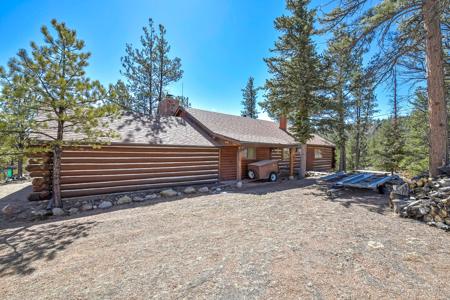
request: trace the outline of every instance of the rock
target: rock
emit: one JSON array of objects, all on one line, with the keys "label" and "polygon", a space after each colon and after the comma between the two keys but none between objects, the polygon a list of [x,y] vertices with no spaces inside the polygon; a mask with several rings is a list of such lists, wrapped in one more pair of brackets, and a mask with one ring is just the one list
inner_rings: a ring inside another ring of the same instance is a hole
[{"label": "rock", "polygon": [[128,196],[123,196],[119,198],[116,203],[118,204],[116,205],[119,205],[128,204],[132,202],[132,199]]},{"label": "rock", "polygon": [[444,221],[445,224],[450,225],[450,218],[445,218]]},{"label": "rock", "polygon": [[384,248],[384,246],[381,242],[373,241],[369,241],[368,243],[368,247],[372,248],[373,249],[379,249]]},{"label": "rock", "polygon": [[157,198],[158,196],[159,195],[152,193],[154,194],[149,194],[145,196],[145,199],[148,200],[152,200]]},{"label": "rock", "polygon": [[440,229],[447,230],[449,230],[450,228],[449,226],[441,222],[436,222],[435,226]]},{"label": "rock", "polygon": [[73,207],[69,209],[69,213],[70,215],[77,214],[79,211],[79,209],[75,207]]},{"label": "rock", "polygon": [[21,212],[21,209],[17,206],[12,204],[8,204],[2,208],[2,212],[5,216],[10,217],[11,217]]},{"label": "rock", "polygon": [[197,192],[195,188],[191,186],[187,187],[186,187],[183,192],[186,194],[193,194]]},{"label": "rock", "polygon": [[181,196],[183,194],[181,192],[177,192],[177,196]]},{"label": "rock", "polygon": [[177,192],[175,190],[171,189],[167,189],[160,192],[160,194],[161,196],[166,197],[173,197],[177,195]]},{"label": "rock", "polygon": [[423,221],[427,223],[430,222],[434,221],[433,220],[433,217],[429,216],[431,215],[426,215],[423,217]]},{"label": "rock", "polygon": [[111,207],[113,206],[112,202],[108,201],[103,201],[97,206],[102,209],[106,209]]},{"label": "rock", "polygon": [[236,184],[237,189],[238,188],[242,188],[243,184],[242,185],[242,181],[238,181]]},{"label": "rock", "polygon": [[439,215],[435,215],[434,217],[434,221],[438,223],[441,222],[442,224],[443,220]]},{"label": "rock", "polygon": [[223,190],[219,187],[218,186],[215,190],[217,191],[215,192],[220,192]]},{"label": "rock", "polygon": [[90,203],[85,203],[80,207],[80,211],[88,211],[93,209],[93,205]]},{"label": "rock", "polygon": [[31,216],[38,219],[44,219],[52,214],[50,210],[43,209],[39,209],[37,210],[32,210],[31,212]]},{"label": "rock", "polygon": [[207,187],[201,187],[198,191],[201,193],[205,193],[209,192],[209,188]]},{"label": "rock", "polygon": [[393,193],[397,194],[398,195],[405,196],[409,196],[410,192],[409,186],[406,182],[405,184],[398,186],[399,185],[394,185],[394,189]]},{"label": "rock", "polygon": [[62,208],[56,207],[52,209],[52,214],[55,216],[61,216],[65,215],[65,211]]},{"label": "rock", "polygon": [[142,202],[146,200],[146,199],[142,197],[137,196],[133,198],[133,201],[136,202]]},{"label": "rock", "polygon": [[444,219],[448,216],[448,213],[446,209],[440,209],[438,214],[439,214],[440,217]]}]

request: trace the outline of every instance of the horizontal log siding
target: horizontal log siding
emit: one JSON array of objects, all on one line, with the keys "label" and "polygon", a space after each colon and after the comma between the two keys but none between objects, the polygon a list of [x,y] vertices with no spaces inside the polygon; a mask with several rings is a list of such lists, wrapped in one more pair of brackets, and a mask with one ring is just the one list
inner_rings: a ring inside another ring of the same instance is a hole
[{"label": "horizontal log siding", "polygon": [[220,150],[220,180],[236,180],[237,174],[237,155],[238,147],[234,146],[235,147],[222,147]]},{"label": "horizontal log siding", "polygon": [[[87,147],[77,148],[65,148],[62,155],[61,176],[61,191],[64,198],[149,189],[154,189],[185,185],[204,184],[217,182],[219,173],[219,148],[198,148],[181,146],[177,147],[159,146],[105,146],[99,149],[95,149]],[[33,177],[42,179],[33,181],[40,186],[33,186],[33,190],[38,191],[41,187],[46,187],[48,192],[51,187],[51,164],[47,163],[31,164],[27,167]]]},{"label": "horizontal log siding", "polygon": [[247,159],[243,156],[241,163],[242,175],[242,179],[248,178],[248,164],[258,161],[271,159],[271,148],[260,147],[256,147],[256,159],[254,160]]},{"label": "horizontal log siding", "polygon": [[[316,146],[307,146],[307,171],[326,172],[330,172],[333,168],[333,153],[334,149],[332,147]],[[320,149],[322,153],[322,159],[316,159],[314,153],[316,149]]]},{"label": "horizontal log siding", "polygon": [[[275,159],[279,160],[278,167],[279,165],[280,174],[285,175],[289,175],[289,157],[283,160],[282,155],[282,148],[273,148],[271,154],[271,159]],[[294,165],[294,174],[298,174],[300,169],[301,159],[301,155],[298,149],[297,148],[296,153]]]}]

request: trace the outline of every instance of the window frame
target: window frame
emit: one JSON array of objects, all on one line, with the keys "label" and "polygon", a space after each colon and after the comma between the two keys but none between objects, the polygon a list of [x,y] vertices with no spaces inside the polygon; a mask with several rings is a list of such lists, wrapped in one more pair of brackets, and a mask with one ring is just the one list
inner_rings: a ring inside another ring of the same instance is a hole
[{"label": "window frame", "polygon": [[316,148],[314,148],[314,159],[323,159],[323,156],[322,149]]},{"label": "window frame", "polygon": [[[249,160],[256,160],[256,147],[245,147],[243,150],[243,155],[244,159]],[[253,151],[253,156],[251,157],[249,157],[249,154],[252,154],[252,151],[249,151],[249,149],[252,149]]]}]

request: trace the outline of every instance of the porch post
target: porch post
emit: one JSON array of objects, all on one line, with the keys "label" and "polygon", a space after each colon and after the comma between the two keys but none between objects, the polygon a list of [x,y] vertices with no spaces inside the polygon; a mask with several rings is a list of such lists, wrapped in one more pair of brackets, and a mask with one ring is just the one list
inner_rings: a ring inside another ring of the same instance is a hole
[{"label": "porch post", "polygon": [[294,179],[294,174],[295,156],[296,148],[290,148],[289,165],[289,178],[290,180]]},{"label": "porch post", "polygon": [[241,153],[241,147],[237,147],[237,165],[236,176],[238,181],[241,181],[242,177],[242,173],[241,160],[242,162]]}]

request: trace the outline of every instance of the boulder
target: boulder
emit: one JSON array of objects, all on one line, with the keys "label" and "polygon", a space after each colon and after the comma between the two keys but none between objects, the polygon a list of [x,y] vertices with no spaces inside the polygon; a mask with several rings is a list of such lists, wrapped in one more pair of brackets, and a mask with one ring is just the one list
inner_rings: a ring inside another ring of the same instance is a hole
[{"label": "boulder", "polygon": [[102,209],[106,209],[111,207],[113,206],[112,202],[108,201],[103,201],[97,206]]},{"label": "boulder", "polygon": [[81,211],[88,211],[93,209],[93,205],[90,203],[85,203],[81,205],[80,210]]},{"label": "boulder", "polygon": [[207,187],[202,187],[197,190],[201,193],[205,193],[209,192],[209,188]]},{"label": "boulder", "polygon": [[52,214],[55,216],[61,216],[65,215],[65,211],[62,208],[56,207],[52,209]]},{"label": "boulder", "polygon": [[17,206],[12,204],[8,204],[2,208],[2,212],[5,216],[10,217],[11,217],[21,212],[21,211],[20,207]]},{"label": "boulder", "polygon": [[158,195],[153,193],[154,194],[149,194],[145,196],[145,199],[148,200],[152,200],[158,198]]},{"label": "boulder", "polygon": [[160,192],[160,194],[161,196],[166,197],[173,197],[177,195],[177,192],[175,190],[171,189],[167,189]]},{"label": "boulder", "polygon": [[32,210],[31,212],[31,216],[36,219],[45,219],[52,214],[50,210],[43,209],[39,209],[37,210]]},{"label": "boulder", "polygon": [[69,209],[69,213],[70,215],[77,214],[79,211],[79,209],[75,207],[73,207]]},{"label": "boulder", "polygon": [[118,199],[116,203],[119,205],[126,204],[128,204],[132,202],[132,199],[128,196],[124,195],[126,196],[123,196],[119,198]]},{"label": "boulder", "polygon": [[197,192],[195,188],[191,186],[187,187],[186,187],[183,192],[186,194],[193,194]]},{"label": "boulder", "polygon": [[146,200],[144,197],[141,197],[137,196],[133,198],[133,202],[142,202]]}]

